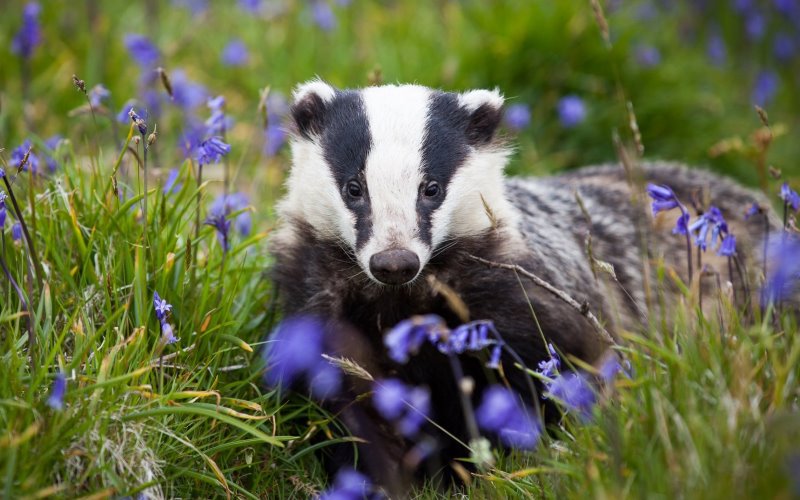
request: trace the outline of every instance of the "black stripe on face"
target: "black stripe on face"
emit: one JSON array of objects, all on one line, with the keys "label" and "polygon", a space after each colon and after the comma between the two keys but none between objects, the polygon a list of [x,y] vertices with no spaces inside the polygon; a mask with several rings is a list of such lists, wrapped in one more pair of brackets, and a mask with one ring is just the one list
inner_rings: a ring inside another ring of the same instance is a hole
[{"label": "black stripe on face", "polygon": [[[325,160],[329,165],[346,206],[353,214],[356,220],[356,249],[362,247],[369,239],[372,229],[369,196],[364,173],[367,158],[372,145],[372,141],[365,109],[361,95],[355,91],[338,91],[333,100],[326,105],[324,129],[321,134],[321,144]],[[349,193],[348,183],[357,182],[361,187],[361,197],[355,197]]]},{"label": "black stripe on face", "polygon": [[[431,96],[422,150],[422,169],[424,178],[417,201],[417,215],[420,239],[427,245],[431,245],[431,220],[434,212],[444,201],[449,183],[456,171],[468,156],[470,144],[467,135],[471,119],[470,113],[459,105],[457,94],[438,92]],[[425,195],[426,187],[431,181],[439,184],[439,195],[429,197]]]}]

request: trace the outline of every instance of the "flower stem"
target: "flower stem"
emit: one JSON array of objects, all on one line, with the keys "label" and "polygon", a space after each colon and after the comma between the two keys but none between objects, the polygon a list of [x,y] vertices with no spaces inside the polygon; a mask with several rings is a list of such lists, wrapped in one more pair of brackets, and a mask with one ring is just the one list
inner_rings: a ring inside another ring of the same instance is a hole
[{"label": "flower stem", "polygon": [[29,253],[34,265],[36,275],[37,285],[41,292],[43,289],[43,270],[36,251],[35,249],[33,240],[29,232],[21,211],[15,197],[7,176],[3,176],[3,180],[5,184],[8,195],[12,202],[17,219],[21,226],[25,238],[29,248]]}]

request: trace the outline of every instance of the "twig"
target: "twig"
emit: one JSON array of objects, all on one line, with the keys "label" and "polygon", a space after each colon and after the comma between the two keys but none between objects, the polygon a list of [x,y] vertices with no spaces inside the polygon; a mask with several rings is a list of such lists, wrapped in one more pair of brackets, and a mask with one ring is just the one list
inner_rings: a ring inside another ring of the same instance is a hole
[{"label": "twig", "polygon": [[535,284],[543,288],[573,308],[593,325],[605,342],[612,345],[616,345],[616,343],[611,335],[602,325],[597,318],[591,311],[587,303],[581,304],[565,292],[557,288],[519,265],[495,262],[468,253],[469,258],[491,267],[512,270],[521,274],[532,280]]}]

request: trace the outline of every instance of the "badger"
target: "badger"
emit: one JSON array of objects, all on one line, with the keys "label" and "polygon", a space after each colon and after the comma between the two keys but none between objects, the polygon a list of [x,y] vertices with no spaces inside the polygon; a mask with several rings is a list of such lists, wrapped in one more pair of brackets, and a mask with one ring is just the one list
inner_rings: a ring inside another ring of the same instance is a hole
[{"label": "badger", "polygon": [[[498,90],[473,90],[454,94],[417,85],[386,85],[341,91],[318,79],[297,86],[291,108],[292,134],[292,165],[286,183],[286,193],[277,206],[279,223],[270,241],[274,261],[273,276],[284,315],[313,314],[336,324],[330,349],[357,360],[372,373],[400,377],[409,383],[430,387],[435,422],[457,437],[465,436],[464,419],[456,399],[459,392],[446,359],[434,349],[424,350],[402,367],[386,357],[382,338],[393,325],[414,315],[437,314],[454,327],[462,320],[445,294],[437,293],[436,284],[443,285],[465,305],[471,319],[490,319],[511,347],[529,366],[548,358],[547,343],[551,343],[562,353],[591,364],[603,357],[622,330],[635,330],[648,322],[644,281],[650,272],[644,254],[661,261],[686,281],[685,240],[670,233],[672,225],[653,218],[637,187],[636,174],[618,164],[588,167],[550,178],[507,178],[503,173],[512,149],[498,131],[503,115],[504,98]],[[737,237],[739,253],[746,259],[760,234],[760,221],[743,219],[744,210],[755,201],[768,206],[760,195],[712,173],[675,164],[655,162],[643,164],[638,172],[647,183],[667,184],[684,200],[704,198],[721,209]],[[386,441],[368,408],[343,401],[335,409],[352,432],[375,446],[366,468],[385,482],[397,471],[397,441]],[[578,309],[510,269],[486,264],[509,264],[529,271],[583,305]],[[481,360],[463,357],[464,371],[476,382],[475,399],[488,380]],[[446,468],[448,459],[469,455],[456,440],[442,438],[439,465]],[[523,374],[503,357],[504,372],[513,386],[524,387]],[[595,262],[609,263],[614,271],[613,282],[598,276]],[[598,318],[612,338],[604,337],[588,319],[587,310]],[[703,258],[722,269],[728,269],[709,252]]]}]

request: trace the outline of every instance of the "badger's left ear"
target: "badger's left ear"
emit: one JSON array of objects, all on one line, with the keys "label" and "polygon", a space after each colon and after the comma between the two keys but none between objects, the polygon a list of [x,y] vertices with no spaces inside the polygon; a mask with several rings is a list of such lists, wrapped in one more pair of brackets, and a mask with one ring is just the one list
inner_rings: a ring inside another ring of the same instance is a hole
[{"label": "badger's left ear", "polygon": [[469,112],[469,123],[466,130],[467,137],[469,144],[476,147],[488,144],[492,141],[496,130],[502,118],[504,98],[497,88],[493,90],[472,90],[459,95],[459,104]]}]

